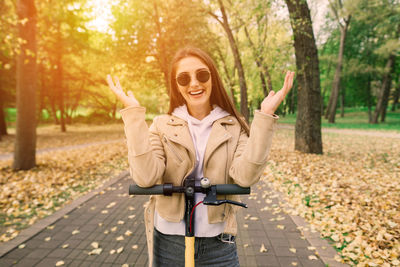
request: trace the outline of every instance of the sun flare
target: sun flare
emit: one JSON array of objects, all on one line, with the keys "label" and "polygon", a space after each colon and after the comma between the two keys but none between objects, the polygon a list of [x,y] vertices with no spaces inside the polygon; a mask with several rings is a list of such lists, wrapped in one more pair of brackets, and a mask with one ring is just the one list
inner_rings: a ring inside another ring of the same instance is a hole
[{"label": "sun flare", "polygon": [[88,7],[92,8],[91,9],[90,16],[93,19],[87,23],[87,27],[90,29],[105,33],[110,31],[111,30],[109,26],[115,19],[112,13],[112,6],[117,5],[119,1],[117,0],[92,0],[88,1]]}]

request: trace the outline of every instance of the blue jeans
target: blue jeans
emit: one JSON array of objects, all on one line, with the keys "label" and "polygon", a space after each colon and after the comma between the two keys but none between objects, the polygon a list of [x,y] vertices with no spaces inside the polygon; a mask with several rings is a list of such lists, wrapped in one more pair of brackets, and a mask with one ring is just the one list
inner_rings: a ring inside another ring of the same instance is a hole
[{"label": "blue jeans", "polygon": [[[195,266],[198,267],[204,266],[211,267],[239,267],[239,260],[237,254],[236,243],[225,243],[215,237],[195,237]],[[153,267],[169,266],[174,267],[181,266],[185,267],[185,237],[177,235],[168,235],[161,233],[154,228],[154,243],[153,254],[154,258]]]}]

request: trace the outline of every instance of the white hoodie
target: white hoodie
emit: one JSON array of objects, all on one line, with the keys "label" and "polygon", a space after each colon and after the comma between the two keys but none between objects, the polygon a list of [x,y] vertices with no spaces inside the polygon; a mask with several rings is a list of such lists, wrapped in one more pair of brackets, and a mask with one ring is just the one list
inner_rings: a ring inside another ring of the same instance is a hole
[{"label": "white hoodie", "polygon": [[[194,170],[190,176],[194,176],[196,180],[200,180],[203,176],[203,163],[206,146],[214,121],[229,115],[230,114],[217,106],[203,119],[199,120],[191,116],[188,112],[186,105],[184,105],[174,109],[172,115],[180,118],[188,122],[189,129],[196,152],[196,164]],[[208,219],[207,206],[202,204],[196,206],[194,219],[195,221],[195,227],[194,231],[196,237],[211,237],[216,236],[223,232],[225,223],[209,224]],[[185,223],[183,219],[180,223],[169,222],[162,218],[156,211],[154,218],[154,224],[157,230],[165,234],[176,235],[185,235]],[[206,194],[196,193],[195,198],[195,204],[203,200]]]}]

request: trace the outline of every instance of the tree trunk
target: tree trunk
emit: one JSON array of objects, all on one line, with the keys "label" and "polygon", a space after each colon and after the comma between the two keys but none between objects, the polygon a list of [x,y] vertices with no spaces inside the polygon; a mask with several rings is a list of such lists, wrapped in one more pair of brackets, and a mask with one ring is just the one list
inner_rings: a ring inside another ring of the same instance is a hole
[{"label": "tree trunk", "polygon": [[[226,75],[227,80],[229,88],[231,99],[235,106],[237,105],[236,100],[234,96],[234,84],[233,79],[230,74],[229,71],[228,66],[219,47],[217,47],[217,51],[220,58],[222,62],[224,71]],[[234,68],[233,73],[235,70]]]},{"label": "tree trunk", "polygon": [[153,5],[155,14],[154,15],[154,22],[156,25],[156,29],[158,34],[157,41],[157,52],[157,56],[159,65],[164,77],[164,81],[166,88],[168,94],[169,89],[168,66],[167,58],[165,45],[163,37],[164,35],[162,31],[160,21],[160,17],[158,11],[158,6],[156,0],[153,0]]},{"label": "tree trunk", "polygon": [[[244,27],[245,33],[251,47],[255,61],[259,71],[260,79],[262,86],[264,97],[267,97],[269,93],[272,89],[272,85],[271,78],[269,72],[268,67],[264,67],[263,65],[264,60],[262,55],[257,53],[257,50],[253,42],[247,29],[247,27]],[[268,89],[267,86],[265,76],[266,77],[268,78]]]},{"label": "tree trunk", "polygon": [[[1,139],[1,135],[7,135],[7,130],[6,119],[6,115],[4,111],[3,103],[4,99],[4,91],[1,90],[1,88],[0,89],[0,137]],[[0,85],[1,86],[1,82]]]},{"label": "tree trunk", "polygon": [[394,65],[395,67],[395,56],[393,56],[393,59],[392,68],[388,76],[387,88],[384,93],[382,104],[381,115],[381,122],[385,122],[386,113],[388,105],[390,92],[392,81],[392,72],[393,74],[395,70]]},{"label": "tree trunk", "polygon": [[307,153],[311,153],[322,154],[321,121],[321,96],[319,72],[319,66],[318,57],[309,9],[306,1],[300,0],[285,0],[289,11],[291,25],[293,30],[298,82],[298,110],[295,128],[295,149]]},{"label": "tree trunk", "polygon": [[395,89],[393,100],[393,104],[391,110],[393,112],[395,111],[399,102],[400,92],[400,79],[399,79],[396,90]]},{"label": "tree trunk", "polygon": [[345,117],[344,116],[344,112],[345,100],[345,88],[341,88],[341,103],[340,101],[341,109],[341,118]]},{"label": "tree trunk", "polygon": [[25,24],[19,23],[18,26],[19,37],[27,42],[21,45],[21,53],[17,56],[16,79],[16,89],[17,110],[16,133],[14,159],[12,168],[16,170],[27,170],[33,168],[36,164],[35,155],[36,151],[36,92],[37,73],[36,64],[36,10],[34,0],[17,0],[17,9],[18,19],[23,20],[28,19]]},{"label": "tree trunk", "polygon": [[0,97],[0,136],[3,135],[7,135],[7,127],[5,118],[5,114],[3,106],[3,101]]},{"label": "tree trunk", "polygon": [[60,120],[61,132],[66,132],[65,114],[64,97],[63,76],[63,68],[62,61],[63,47],[61,33],[59,32],[57,39],[59,50],[56,56],[56,64],[57,68],[56,71],[55,80],[57,95],[58,108],[60,111]]},{"label": "tree trunk", "polygon": [[214,14],[214,18],[216,17],[217,21],[222,25],[228,37],[231,49],[234,56],[235,65],[238,71],[239,80],[241,95],[240,111],[248,123],[249,119],[249,114],[247,94],[247,88],[244,71],[241,61],[239,51],[233,36],[232,31],[230,28],[227,15],[226,14],[224,6],[221,0],[218,0],[219,4],[221,13],[222,13],[223,21],[220,21]]},{"label": "tree trunk", "polygon": [[332,100],[330,100],[330,106],[328,118],[328,122],[331,123],[335,123],[335,119],[337,102],[339,94],[340,88],[341,74],[343,62],[343,59],[345,43],[346,36],[351,17],[346,21],[345,25],[340,27],[341,35],[340,40],[340,44],[338,57],[338,61],[334,78],[332,85],[332,89],[331,96]]},{"label": "tree trunk", "polygon": [[371,75],[368,75],[367,90],[367,96],[368,112],[368,122],[371,123],[372,121],[372,113],[371,109],[372,105],[371,88]]},{"label": "tree trunk", "polygon": [[388,97],[390,91],[391,79],[391,74],[394,68],[395,54],[390,54],[389,58],[385,67],[385,72],[381,88],[373,117],[372,118],[372,123],[377,125],[379,116],[383,113],[383,109],[388,106],[387,105]]}]

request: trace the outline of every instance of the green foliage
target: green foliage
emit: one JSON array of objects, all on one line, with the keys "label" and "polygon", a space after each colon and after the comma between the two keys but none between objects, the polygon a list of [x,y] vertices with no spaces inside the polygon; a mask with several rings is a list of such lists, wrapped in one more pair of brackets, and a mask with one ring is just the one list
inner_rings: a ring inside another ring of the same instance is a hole
[{"label": "green foliage", "polygon": [[[339,112],[341,111],[337,111],[338,113],[336,116],[336,124],[330,124],[326,119],[322,118],[322,127],[327,128],[352,129],[377,130],[381,130],[400,131],[400,111],[392,112],[387,110],[386,120],[384,123],[376,124],[372,124],[368,123],[368,111],[366,107],[361,108],[345,108],[345,116],[341,119]],[[281,116],[279,120],[280,123],[295,124],[297,114],[289,114],[284,117]]]}]

